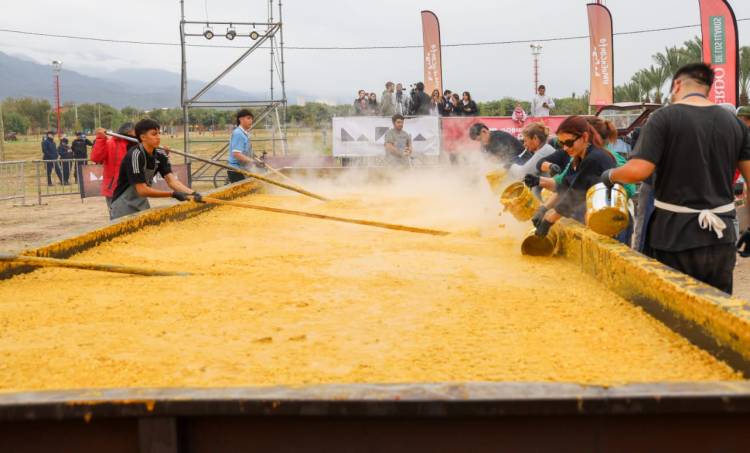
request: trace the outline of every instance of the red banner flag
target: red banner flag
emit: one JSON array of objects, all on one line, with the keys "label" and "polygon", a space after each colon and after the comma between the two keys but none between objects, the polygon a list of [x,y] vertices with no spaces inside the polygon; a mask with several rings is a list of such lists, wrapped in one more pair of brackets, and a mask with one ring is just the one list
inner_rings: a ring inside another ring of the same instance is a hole
[{"label": "red banner flag", "polygon": [[438,89],[442,95],[443,90],[442,85],[442,69],[441,52],[440,29],[437,16],[433,12],[425,10],[421,12],[423,34],[424,56],[424,75],[425,93],[431,96],[433,89]]},{"label": "red banner flag", "polygon": [[590,105],[595,106],[608,105],[614,103],[613,52],[613,44],[612,19],[611,14],[605,6],[598,3],[589,3],[587,9],[589,26],[590,46]]},{"label": "red banner flag", "polygon": [[709,96],[710,100],[716,103],[729,103],[736,106],[738,101],[738,89],[739,69],[738,40],[736,18],[730,6],[726,0],[699,0],[701,20],[701,25],[703,52],[703,61],[711,65],[715,72],[715,80]]}]

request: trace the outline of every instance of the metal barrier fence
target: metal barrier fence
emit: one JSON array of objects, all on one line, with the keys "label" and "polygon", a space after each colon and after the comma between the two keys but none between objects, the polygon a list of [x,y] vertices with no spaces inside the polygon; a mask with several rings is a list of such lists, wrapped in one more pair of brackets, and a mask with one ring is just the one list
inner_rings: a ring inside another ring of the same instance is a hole
[{"label": "metal barrier fence", "polygon": [[26,200],[25,166],[26,161],[10,161],[0,163],[0,201],[21,200],[21,204],[25,204]]},{"label": "metal barrier fence", "polygon": [[80,186],[78,182],[79,167],[86,163],[87,159],[66,159],[60,160],[8,161],[0,162],[0,201],[12,201],[26,205],[29,201],[28,196],[36,193],[36,204],[42,204],[44,198],[68,195],[80,195]]},{"label": "metal barrier fence", "polygon": [[89,161],[86,159],[61,159],[59,160],[41,160],[33,161],[35,168],[35,174],[38,204],[42,204],[42,199],[46,197],[51,197],[69,195],[80,195],[80,186],[78,183],[78,176],[80,172],[80,167]]}]

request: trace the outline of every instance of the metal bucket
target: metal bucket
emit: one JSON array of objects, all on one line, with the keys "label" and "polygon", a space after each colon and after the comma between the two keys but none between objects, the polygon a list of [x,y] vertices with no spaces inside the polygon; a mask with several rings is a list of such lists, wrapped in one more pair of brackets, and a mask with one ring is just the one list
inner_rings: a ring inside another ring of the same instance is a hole
[{"label": "metal bucket", "polygon": [[527,221],[531,219],[536,211],[539,207],[539,201],[532,193],[526,185],[522,182],[517,182],[508,186],[501,195],[500,201],[504,205],[505,209],[510,211],[515,218],[520,221]]},{"label": "metal bucket", "polygon": [[491,189],[494,194],[499,195],[502,193],[502,183],[507,173],[507,171],[503,169],[498,169],[486,173],[485,177],[490,186]]},{"label": "metal bucket", "polygon": [[586,210],[585,221],[587,226],[592,230],[600,234],[611,237],[616,235],[627,228],[629,220],[628,203],[628,197],[623,187],[618,184],[614,185],[611,189],[606,187],[603,183],[598,183],[587,190],[586,201]]},{"label": "metal bucket", "polygon": [[523,255],[534,256],[551,256],[557,252],[559,237],[556,228],[551,228],[546,237],[539,237],[534,234],[536,229],[532,228],[528,232],[521,245],[521,250]]}]

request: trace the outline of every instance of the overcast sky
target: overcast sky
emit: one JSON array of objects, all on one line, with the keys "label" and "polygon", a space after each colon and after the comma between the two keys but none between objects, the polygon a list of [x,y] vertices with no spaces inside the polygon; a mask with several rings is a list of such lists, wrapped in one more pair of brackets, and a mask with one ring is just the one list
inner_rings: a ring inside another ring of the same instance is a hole
[{"label": "overcast sky", "polygon": [[[284,36],[287,46],[422,45],[420,10],[431,9],[440,19],[443,44],[563,37],[588,34],[585,0],[476,0],[472,1],[454,0],[284,0]],[[64,0],[28,0],[3,3],[0,28],[126,40],[179,42],[179,0]],[[291,50],[286,51],[287,89],[307,94],[307,100],[353,98],[358,88],[381,93],[385,80],[408,83],[422,80],[422,49],[331,51]],[[93,68],[115,70],[122,67],[158,68],[180,73],[180,47],[134,45],[27,36],[0,32],[0,51],[46,63],[54,59],[62,59],[66,68],[85,73]],[[479,100],[499,99],[505,95],[528,99],[532,93],[532,59],[528,44],[443,48],[444,87],[457,91],[469,90]],[[695,24],[699,22],[698,0],[608,0],[604,2],[612,12],[615,32]],[[543,43],[541,77],[552,97],[584,92],[588,86],[588,43],[586,39]],[[619,84],[629,79],[634,71],[651,63],[651,54],[700,34],[700,28],[694,28],[614,37],[615,82]],[[184,0],[188,20],[266,21],[268,0]],[[189,51],[188,71],[191,78],[210,80],[243,51],[235,49],[193,49]],[[251,92],[269,88],[268,51],[262,51],[248,59],[222,82]],[[750,18],[750,0],[731,1],[737,18]],[[750,45],[750,21],[739,22],[740,45]],[[220,34],[209,43],[227,45],[223,29],[214,30]],[[207,44],[204,38],[192,38],[194,44]]]}]

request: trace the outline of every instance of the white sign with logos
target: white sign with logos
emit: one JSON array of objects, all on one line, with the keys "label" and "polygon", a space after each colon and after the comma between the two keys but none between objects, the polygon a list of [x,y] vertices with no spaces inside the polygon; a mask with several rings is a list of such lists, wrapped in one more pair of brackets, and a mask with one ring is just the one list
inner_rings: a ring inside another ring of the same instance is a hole
[{"label": "white sign with logos", "polygon": [[[385,155],[384,138],[388,130],[393,127],[390,117],[334,117],[332,121],[333,131],[333,155],[337,157],[357,157],[380,156]],[[406,118],[404,124],[404,130],[411,135],[414,154],[421,154],[429,156],[438,156],[440,151],[440,137],[439,116],[422,116],[420,117]]]}]

